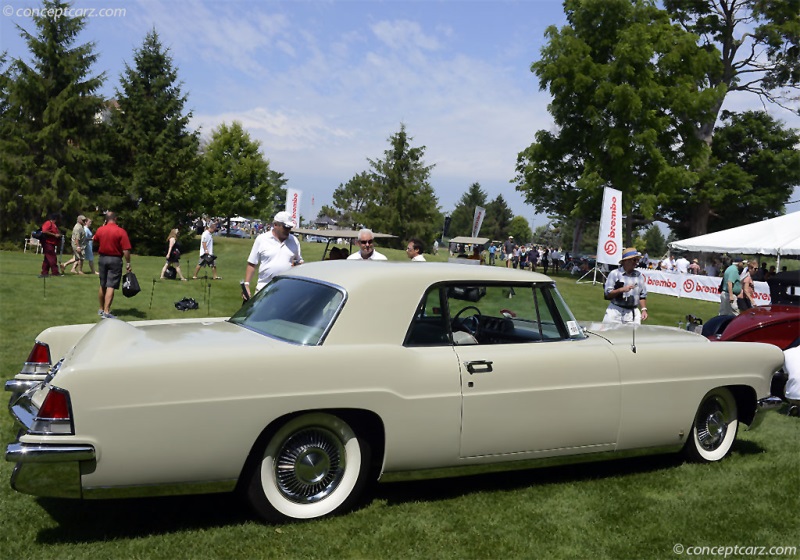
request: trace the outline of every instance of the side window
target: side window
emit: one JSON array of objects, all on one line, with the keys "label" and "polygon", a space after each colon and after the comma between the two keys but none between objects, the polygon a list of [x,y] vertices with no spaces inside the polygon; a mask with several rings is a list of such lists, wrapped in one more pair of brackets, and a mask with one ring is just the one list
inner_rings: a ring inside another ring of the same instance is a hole
[{"label": "side window", "polygon": [[405,346],[436,346],[451,345],[450,334],[445,313],[442,307],[440,287],[436,286],[429,289],[421,301],[415,313],[404,343]]},{"label": "side window", "polygon": [[516,284],[512,285],[460,285],[448,286],[445,291],[454,344],[512,344],[551,341],[582,337],[580,330],[554,286],[547,284]]}]

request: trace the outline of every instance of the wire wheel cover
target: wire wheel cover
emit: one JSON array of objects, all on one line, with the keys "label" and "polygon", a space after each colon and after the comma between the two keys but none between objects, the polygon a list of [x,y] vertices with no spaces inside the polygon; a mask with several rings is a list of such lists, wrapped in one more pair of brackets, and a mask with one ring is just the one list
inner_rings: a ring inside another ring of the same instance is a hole
[{"label": "wire wheel cover", "polygon": [[275,467],[276,480],[280,491],[289,500],[299,503],[313,503],[323,499],[335,491],[344,473],[346,462],[344,446],[336,434],[323,428],[313,427],[297,432],[284,442],[276,456]]},{"label": "wire wheel cover", "polygon": [[700,444],[706,451],[712,451],[718,448],[725,438],[728,427],[728,418],[729,414],[726,410],[725,403],[716,397],[706,401],[703,405],[701,412],[698,416],[697,437]]}]

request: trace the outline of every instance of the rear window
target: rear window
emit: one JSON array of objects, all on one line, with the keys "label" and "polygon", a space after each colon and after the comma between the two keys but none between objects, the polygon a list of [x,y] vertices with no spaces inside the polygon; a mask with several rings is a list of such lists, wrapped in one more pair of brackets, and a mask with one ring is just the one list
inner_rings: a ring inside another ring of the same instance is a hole
[{"label": "rear window", "polygon": [[305,345],[319,345],[331,327],[345,300],[345,294],[342,289],[328,284],[297,278],[278,278],[265,287],[231,317],[230,322],[271,337],[293,343]]}]

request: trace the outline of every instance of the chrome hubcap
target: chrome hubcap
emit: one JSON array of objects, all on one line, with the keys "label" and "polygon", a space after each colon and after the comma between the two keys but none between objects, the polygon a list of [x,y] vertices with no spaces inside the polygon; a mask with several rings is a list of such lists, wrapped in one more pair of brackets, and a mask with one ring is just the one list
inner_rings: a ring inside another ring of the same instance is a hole
[{"label": "chrome hubcap", "polygon": [[703,415],[704,419],[698,426],[698,439],[701,446],[708,451],[713,451],[723,442],[728,428],[725,415],[719,402],[715,401],[710,401],[706,405]]},{"label": "chrome hubcap", "polygon": [[278,488],[287,499],[299,503],[312,503],[323,499],[335,490],[342,478],[345,466],[345,453],[343,444],[333,432],[320,428],[310,428],[292,435],[282,446],[275,460],[275,471]]}]

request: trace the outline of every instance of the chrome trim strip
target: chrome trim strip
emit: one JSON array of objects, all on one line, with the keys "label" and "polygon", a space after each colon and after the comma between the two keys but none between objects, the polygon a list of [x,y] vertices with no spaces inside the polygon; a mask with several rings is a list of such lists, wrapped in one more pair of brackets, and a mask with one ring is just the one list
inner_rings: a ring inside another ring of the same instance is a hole
[{"label": "chrome trim strip", "polygon": [[89,487],[83,489],[83,499],[108,499],[167,496],[219,493],[234,491],[237,483],[235,479],[225,480],[146,485],[118,487]]},{"label": "chrome trim strip", "polygon": [[538,458],[527,457],[515,461],[491,462],[477,462],[468,464],[437,468],[409,471],[395,471],[381,473],[380,482],[399,482],[404,481],[456,477],[495,472],[516,471],[545,468],[550,468],[576,464],[602,462],[611,460],[630,459],[655,455],[674,455],[682,449],[683,443],[678,444],[617,451],[607,451],[587,452],[576,455],[562,455]]},{"label": "chrome trim strip", "polygon": [[41,463],[72,462],[94,460],[96,455],[94,446],[87,444],[42,444],[12,443],[7,446],[5,457],[6,461],[18,463]]}]

